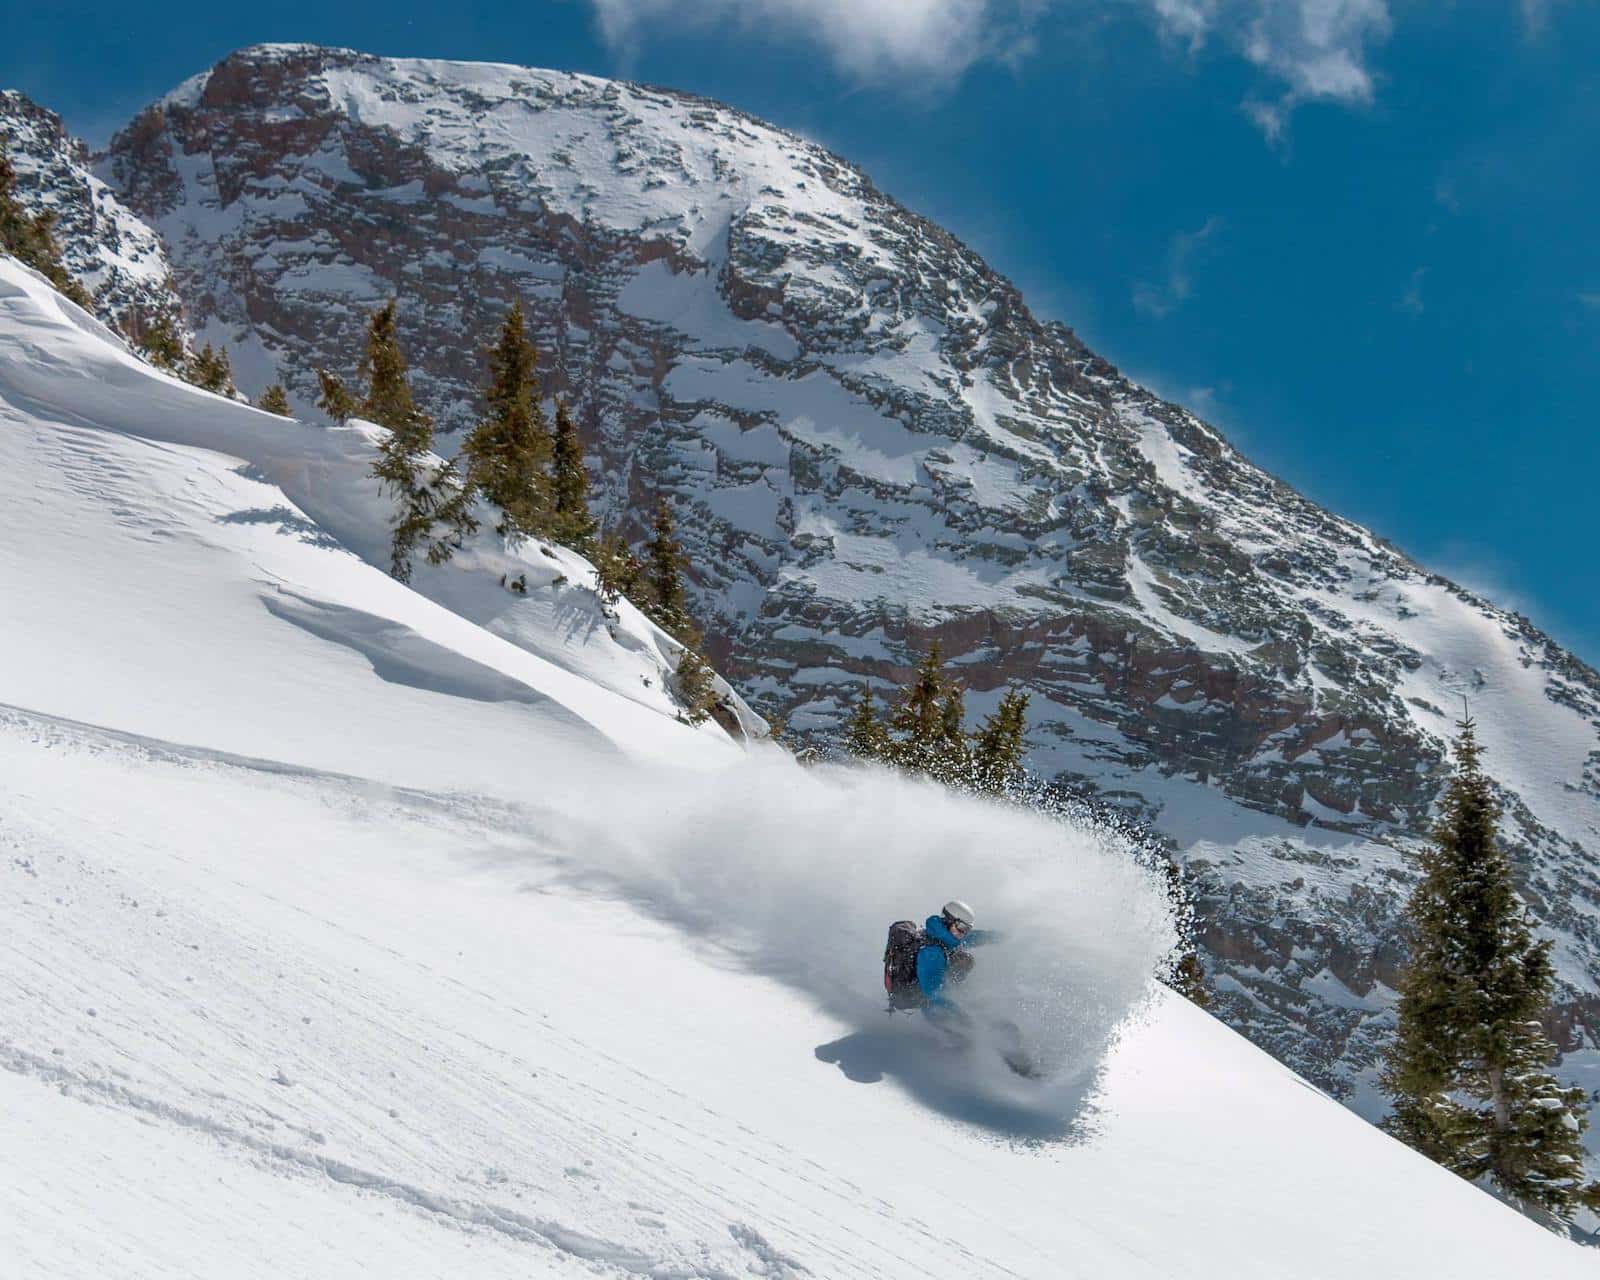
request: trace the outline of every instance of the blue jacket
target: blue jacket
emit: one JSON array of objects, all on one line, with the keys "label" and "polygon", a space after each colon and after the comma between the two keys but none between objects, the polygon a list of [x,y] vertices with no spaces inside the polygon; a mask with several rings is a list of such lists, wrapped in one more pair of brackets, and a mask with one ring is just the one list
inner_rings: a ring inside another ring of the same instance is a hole
[{"label": "blue jacket", "polygon": [[929,1006],[946,1006],[951,1002],[941,993],[947,979],[948,953],[966,946],[982,945],[993,940],[992,932],[971,929],[964,938],[956,939],[938,914],[927,918],[925,929],[930,941],[918,950],[916,962],[916,970],[919,987]]}]

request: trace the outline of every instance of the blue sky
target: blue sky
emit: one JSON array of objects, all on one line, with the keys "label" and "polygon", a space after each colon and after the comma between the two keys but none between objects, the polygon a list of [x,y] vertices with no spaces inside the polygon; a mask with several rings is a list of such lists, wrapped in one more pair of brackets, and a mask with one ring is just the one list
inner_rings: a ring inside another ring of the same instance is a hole
[{"label": "blue sky", "polygon": [[954,231],[1020,284],[1037,313],[1067,322],[1112,362],[1212,419],[1254,459],[1330,508],[1365,523],[1429,565],[1520,609],[1591,662],[1600,665],[1600,541],[1595,537],[1600,444],[1600,7],[1582,0],[1107,0],[569,0],[547,3],[201,5],[187,0],[148,6],[0,0],[0,86],[22,88],[98,142],[142,104],[237,47],[264,40],[310,40],[392,54],[485,59],[627,76],[714,96],[812,137],[864,166],[886,190]]}]

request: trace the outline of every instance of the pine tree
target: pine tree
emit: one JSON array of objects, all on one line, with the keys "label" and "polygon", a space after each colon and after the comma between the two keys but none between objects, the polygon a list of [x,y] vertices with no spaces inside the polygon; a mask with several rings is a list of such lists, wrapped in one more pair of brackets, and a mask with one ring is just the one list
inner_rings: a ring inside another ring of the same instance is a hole
[{"label": "pine tree", "polygon": [[257,403],[257,407],[266,412],[285,417],[292,416],[285,389],[281,384],[275,383],[267,387],[262,393]]},{"label": "pine tree", "polygon": [[554,536],[564,544],[586,553],[593,547],[597,525],[588,505],[590,481],[576,427],[565,402],[558,400],[553,453],[553,478]]},{"label": "pine tree", "polygon": [[[478,526],[471,513],[472,487],[462,483],[453,462],[442,463],[425,473],[423,463],[432,446],[433,419],[415,405],[409,386],[406,362],[397,337],[397,300],[391,300],[370,317],[366,351],[361,368],[369,389],[358,409],[362,416],[388,430],[371,471],[398,503],[391,547],[391,574],[401,581],[410,581],[415,550],[425,543],[427,559],[432,565],[444,562]],[[343,389],[334,378],[319,371],[325,400],[336,406]]]},{"label": "pine tree", "polygon": [[184,372],[185,379],[195,385],[210,392],[231,396],[235,390],[232,382],[230,364],[226,348],[215,348],[208,342],[187,363]]},{"label": "pine tree", "polygon": [[887,729],[874,710],[873,697],[870,685],[864,684],[859,698],[846,730],[845,746],[851,755],[863,760],[881,760],[888,757],[890,742]]},{"label": "pine tree", "polygon": [[928,772],[936,762],[945,732],[944,702],[946,689],[941,645],[935,639],[918,665],[911,684],[904,689],[890,715],[889,727],[901,737],[891,741],[886,757],[892,763],[920,772]]},{"label": "pine tree", "polygon": [[316,369],[320,390],[317,406],[333,420],[341,425],[360,412],[360,407],[355,398],[336,375],[320,367]]},{"label": "pine tree", "polygon": [[45,277],[61,294],[86,309],[92,309],[94,302],[82,285],[67,269],[53,231],[55,218],[47,210],[31,215],[24,209],[17,194],[17,174],[4,139],[0,139],[0,252],[10,254]]},{"label": "pine tree", "polygon": [[677,695],[684,708],[684,717],[690,724],[699,725],[707,719],[716,703],[714,673],[694,647],[685,647],[680,656],[674,675],[674,682]]},{"label": "pine tree", "polygon": [[700,635],[689,615],[683,570],[686,558],[675,535],[676,524],[671,509],[664,497],[657,504],[653,525],[653,537],[646,549],[644,579],[646,612],[663,630],[691,648],[699,645]]},{"label": "pine tree", "polygon": [[154,312],[148,320],[138,321],[132,326],[135,332],[134,343],[150,362],[160,368],[177,373],[184,363],[183,344],[173,319],[167,312]]},{"label": "pine tree", "polygon": [[529,535],[546,532],[551,522],[551,483],[548,475],[553,445],[539,402],[535,352],[527,337],[520,302],[507,311],[497,342],[488,351],[490,382],[485,394],[487,414],[463,442],[462,454],[467,461],[467,483],[502,512],[498,532],[513,542]]},{"label": "pine tree", "polygon": [[972,786],[995,795],[1005,794],[1021,774],[1025,752],[1026,709],[1031,698],[1026,692],[1012,689],[1004,695],[995,713],[987,718],[973,737],[971,777]]},{"label": "pine tree", "polygon": [[1497,840],[1499,812],[1470,717],[1458,723],[1455,770],[1445,790],[1433,839],[1420,856],[1422,876],[1407,907],[1413,934],[1409,966],[1401,981],[1397,1033],[1381,1081],[1396,1105],[1386,1128],[1469,1181],[1486,1177],[1521,1206],[1567,1217],[1578,1203],[1600,1206],[1600,1187],[1584,1183],[1581,1134],[1587,1123],[1583,1089],[1563,1089],[1548,1070],[1556,1051],[1538,1021],[1548,1008],[1554,979],[1549,940],[1533,940],[1525,909],[1514,891],[1510,862]]},{"label": "pine tree", "polygon": [[596,549],[593,561],[596,572],[596,586],[604,604],[613,607],[621,596],[634,594],[643,576],[643,566],[619,533],[613,532],[603,536]]},{"label": "pine tree", "polygon": [[960,687],[947,680],[939,708],[939,730],[932,757],[926,768],[930,776],[948,786],[970,786],[971,754],[965,729],[964,694]]}]

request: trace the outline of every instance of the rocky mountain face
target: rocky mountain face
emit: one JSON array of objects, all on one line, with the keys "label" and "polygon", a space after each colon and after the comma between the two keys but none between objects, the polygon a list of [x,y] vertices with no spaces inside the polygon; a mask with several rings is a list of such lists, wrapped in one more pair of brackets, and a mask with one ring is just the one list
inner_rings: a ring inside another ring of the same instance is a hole
[{"label": "rocky mountain face", "polygon": [[184,310],[173,284],[171,266],[159,237],[90,171],[87,148],[67,133],[60,118],[15,90],[0,91],[0,134],[17,174],[19,200],[31,211],[52,213],[66,266],[93,296],[98,317],[125,335],[135,335],[157,315],[165,316],[181,335]]},{"label": "rocky mountain face", "polygon": [[986,713],[1011,683],[1029,690],[1033,767],[1149,823],[1188,869],[1222,1017],[1370,1115],[1372,1065],[1387,1033],[1410,845],[1425,834],[1463,698],[1479,721],[1529,901],[1558,942],[1568,1074],[1585,1067],[1600,955],[1600,678],[1529,623],[1427,571],[1364,529],[1330,514],[1253,466],[1202,420],[1125,379],[1063,326],[1037,321],[1016,290],[956,239],[898,204],[837,155],[722,105],[662,89],[508,66],[394,60],[307,46],[266,46],[235,54],[147,110],[116,138],[97,172],[162,235],[196,326],[228,347],[244,391],[281,379],[309,409],[317,364],[353,371],[367,311],[396,293],[420,397],[447,430],[466,428],[477,413],[483,346],[509,303],[522,300],[543,353],[547,393],[570,397],[588,442],[602,516],[637,533],[658,494],[677,508],[715,658],[760,708],[827,742],[863,683],[888,691],[937,637],[966,681],[972,713]]}]

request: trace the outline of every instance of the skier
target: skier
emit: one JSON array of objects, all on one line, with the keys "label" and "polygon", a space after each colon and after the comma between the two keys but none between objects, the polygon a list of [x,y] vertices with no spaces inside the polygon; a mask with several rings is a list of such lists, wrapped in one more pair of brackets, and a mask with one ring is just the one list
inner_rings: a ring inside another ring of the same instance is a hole
[{"label": "skier", "polygon": [[917,985],[923,999],[922,1008],[929,1020],[947,1027],[966,1022],[966,1016],[946,993],[947,984],[964,980],[971,967],[972,957],[961,948],[982,945],[993,940],[992,932],[975,930],[973,909],[963,901],[951,900],[944,905],[939,914],[928,917],[924,927],[924,944],[917,950],[915,968]]},{"label": "skier", "polygon": [[[919,930],[908,920],[892,925],[885,954],[885,985],[892,1010],[921,1009],[925,1018],[955,1047],[967,1048],[974,1038],[975,1022],[948,994],[949,986],[960,983],[970,971],[974,960],[966,948],[992,943],[999,935],[975,929],[973,908],[961,900],[951,900]],[[1007,1065],[1019,1075],[1033,1077],[1036,1073],[1032,1060],[1022,1047],[1020,1031],[1013,1022],[996,1022],[989,1026],[990,1034],[1000,1036],[996,1046]]]}]

